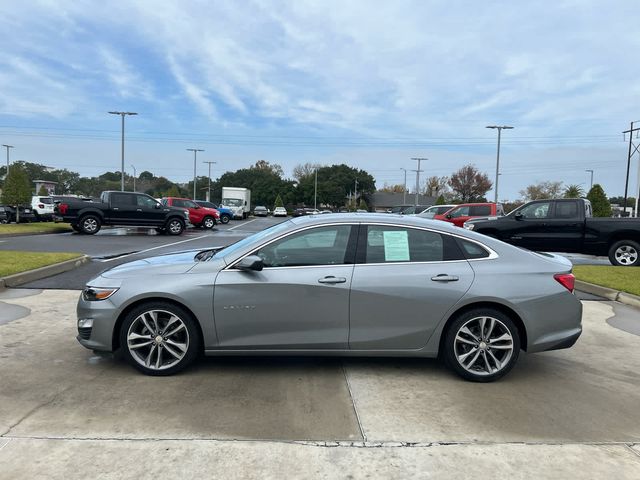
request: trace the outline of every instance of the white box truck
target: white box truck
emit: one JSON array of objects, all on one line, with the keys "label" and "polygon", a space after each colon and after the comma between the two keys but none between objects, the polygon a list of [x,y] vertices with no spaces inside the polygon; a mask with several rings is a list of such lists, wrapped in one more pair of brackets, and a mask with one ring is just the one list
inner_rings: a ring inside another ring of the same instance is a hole
[{"label": "white box truck", "polygon": [[249,214],[251,207],[251,192],[248,188],[232,187],[222,187],[222,196],[221,205],[228,208],[233,211],[234,218],[239,219],[245,219]]}]

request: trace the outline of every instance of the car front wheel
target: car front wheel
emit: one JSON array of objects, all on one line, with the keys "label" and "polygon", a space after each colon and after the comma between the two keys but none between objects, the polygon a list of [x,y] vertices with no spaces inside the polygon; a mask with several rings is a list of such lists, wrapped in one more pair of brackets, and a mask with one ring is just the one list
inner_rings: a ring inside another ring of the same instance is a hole
[{"label": "car front wheel", "polygon": [[195,360],[200,348],[200,335],[194,319],[186,310],[174,304],[163,302],[151,302],[142,305],[129,312],[123,322],[120,331],[120,345],[127,360],[136,368],[147,375],[158,376],[165,376],[177,373],[185,368]]},{"label": "car front wheel", "polygon": [[175,218],[168,221],[166,226],[166,230],[169,235],[180,235],[184,232],[185,227],[184,223],[180,220],[176,218]]},{"label": "car front wheel", "polygon": [[446,332],[443,347],[443,356],[448,366],[466,380],[478,382],[489,382],[499,379],[509,372],[516,362],[520,352],[520,341],[517,327],[508,316],[497,310],[483,308],[468,311],[458,316],[450,325]]},{"label": "car front wheel", "polygon": [[640,266],[640,244],[631,240],[623,240],[615,243],[610,247],[608,256],[612,265],[619,266]]},{"label": "car front wheel", "polygon": [[220,220],[222,224],[228,224],[231,218],[230,215],[226,214],[224,214],[220,216]]},{"label": "car front wheel", "polygon": [[206,229],[212,229],[215,225],[216,223],[214,218],[207,216],[209,217],[205,217],[202,223],[202,226]]}]

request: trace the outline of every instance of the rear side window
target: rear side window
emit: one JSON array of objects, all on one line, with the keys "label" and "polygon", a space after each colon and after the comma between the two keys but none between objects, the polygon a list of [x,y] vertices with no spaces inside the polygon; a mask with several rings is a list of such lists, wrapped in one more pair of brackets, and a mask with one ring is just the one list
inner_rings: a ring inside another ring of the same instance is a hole
[{"label": "rear side window", "polygon": [[136,196],[122,193],[111,193],[111,204],[119,206],[132,206],[136,205]]},{"label": "rear side window", "polygon": [[555,218],[562,219],[574,219],[578,217],[578,206],[577,202],[557,202],[555,206]]},{"label": "rear side window", "polygon": [[486,258],[490,256],[490,252],[483,247],[473,242],[472,242],[458,238],[458,242],[464,254],[467,259],[473,259]]},{"label": "rear side window", "polygon": [[477,206],[471,206],[469,209],[469,215],[472,216],[486,216],[491,215],[491,206],[489,205],[479,205]]},{"label": "rear side window", "polygon": [[38,199],[39,203],[46,204],[52,204],[53,202],[51,198],[49,197],[41,197]]},{"label": "rear side window", "polygon": [[451,260],[458,260],[464,258],[457,245],[452,237],[435,232],[417,229],[392,226],[376,225],[371,225],[364,229],[364,235],[359,243],[358,250],[359,261],[369,264],[384,263],[417,262],[437,262]]}]

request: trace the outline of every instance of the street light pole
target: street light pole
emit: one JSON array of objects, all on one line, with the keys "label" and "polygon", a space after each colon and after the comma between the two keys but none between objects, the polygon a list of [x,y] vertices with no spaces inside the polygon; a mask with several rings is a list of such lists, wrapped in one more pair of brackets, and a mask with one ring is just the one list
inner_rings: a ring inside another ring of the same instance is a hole
[{"label": "street light pole", "polygon": [[125,191],[124,182],[125,175],[124,166],[124,155],[125,123],[125,116],[139,115],[135,112],[128,112],[114,111],[110,111],[109,114],[120,115],[121,117],[121,191]]},{"label": "street light pole", "polygon": [[500,126],[492,125],[485,128],[494,129],[498,130],[497,152],[496,165],[495,189],[494,203],[498,203],[498,196],[499,174],[500,147],[501,143],[501,129],[512,129],[515,127],[509,126]]},{"label": "street light pole", "polygon": [[314,210],[317,210],[317,172],[318,170],[316,166],[315,168],[315,173],[314,192]]},{"label": "street light pole", "polygon": [[593,186],[593,182],[594,170],[592,169],[585,169],[586,172],[590,172],[590,191]]},{"label": "street light pole", "polygon": [[194,155],[194,176],[193,183],[194,181],[193,190],[193,199],[195,202],[196,198],[196,168],[197,152],[201,152],[205,150],[201,149],[190,148],[185,150],[189,151],[193,151]]},{"label": "street light pole", "polygon": [[404,171],[404,181],[403,200],[403,205],[407,204],[406,203],[407,184],[407,169],[401,167],[400,169]]},{"label": "street light pole", "polygon": [[415,157],[410,159],[413,160],[417,161],[417,170],[415,170],[416,174],[416,183],[415,204],[416,209],[419,203],[419,190],[420,192],[419,184],[420,172],[422,171],[420,168],[421,161],[426,161],[429,159],[423,157],[417,158],[419,157]]},{"label": "street light pole", "polygon": [[136,168],[133,164],[129,165],[132,167],[134,172],[133,181],[133,191],[136,192],[136,178],[137,174],[136,172]]},{"label": "street light pole", "polygon": [[4,144],[1,146],[6,148],[7,167],[7,174],[8,176],[10,162],[9,157],[9,153],[10,149],[15,148],[15,147],[11,145]]},{"label": "street light pole", "polygon": [[204,161],[203,163],[209,164],[208,165],[208,190],[207,197],[208,195],[207,201],[211,202],[211,164],[215,164],[218,162],[212,161]]}]

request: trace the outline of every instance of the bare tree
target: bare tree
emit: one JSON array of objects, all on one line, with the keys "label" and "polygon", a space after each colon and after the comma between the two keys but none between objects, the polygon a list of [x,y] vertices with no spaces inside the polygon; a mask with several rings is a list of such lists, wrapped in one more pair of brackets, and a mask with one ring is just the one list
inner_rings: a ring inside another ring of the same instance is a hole
[{"label": "bare tree", "polygon": [[389,185],[386,182],[382,188],[378,190],[379,192],[392,193],[403,193],[404,191],[404,186],[403,184],[399,184]]},{"label": "bare tree", "polygon": [[559,181],[545,181],[530,185],[525,189],[520,191],[520,195],[527,201],[542,199],[562,198],[562,188],[563,182]]},{"label": "bare tree", "polygon": [[448,183],[457,199],[463,202],[483,201],[486,193],[491,189],[493,184],[485,173],[482,173],[474,166],[470,164],[463,167],[451,175]]},{"label": "bare tree", "polygon": [[321,165],[316,163],[306,163],[304,164],[300,164],[294,167],[293,172],[293,177],[299,181],[303,178],[308,176],[314,173],[315,169],[321,167]]},{"label": "bare tree", "polygon": [[449,191],[448,184],[449,178],[446,176],[439,177],[437,176],[432,176],[426,179],[424,194],[428,196],[435,197],[442,195],[446,195]]}]

